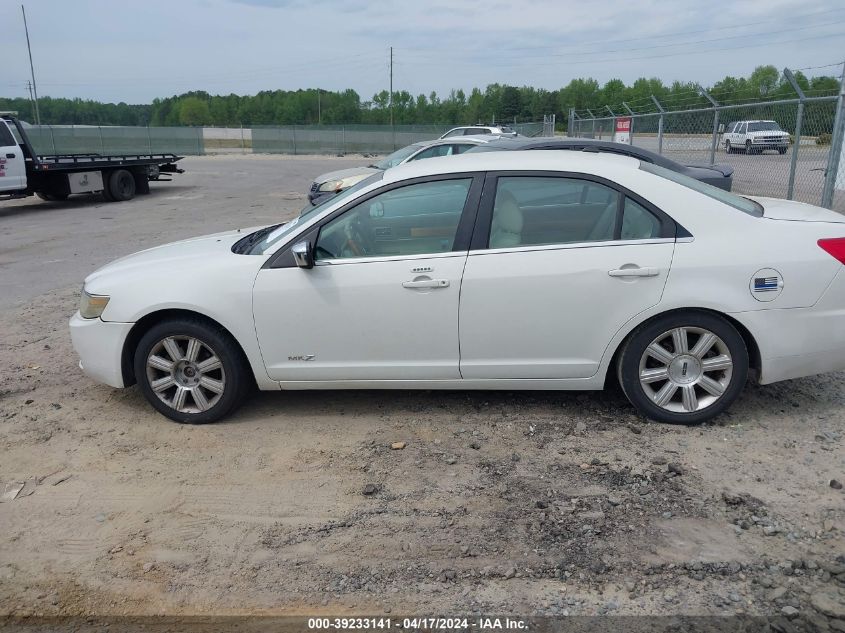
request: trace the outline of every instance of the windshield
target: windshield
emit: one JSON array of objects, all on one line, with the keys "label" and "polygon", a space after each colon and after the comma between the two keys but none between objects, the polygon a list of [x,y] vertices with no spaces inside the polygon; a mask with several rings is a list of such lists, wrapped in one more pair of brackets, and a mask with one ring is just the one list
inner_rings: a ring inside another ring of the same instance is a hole
[{"label": "windshield", "polygon": [[763,217],[763,208],[759,203],[697,180],[683,174],[649,163],[641,161],[639,169],[657,175],[696,191],[754,217]]},{"label": "windshield", "polygon": [[748,132],[767,131],[782,131],[780,127],[776,122],[772,121],[764,121],[760,122],[752,122],[748,124]]},{"label": "windshield", "polygon": [[377,172],[352,186],[327,199],[314,207],[304,209],[299,216],[286,223],[273,225],[258,230],[244,237],[233,245],[232,251],[238,254],[244,254],[255,255],[262,254],[269,248],[290,234],[296,227],[304,224],[327,208],[343,200],[353,197],[358,191],[383,178],[383,172]]},{"label": "windshield", "polygon": [[424,146],[417,144],[413,144],[396,151],[383,159],[369,166],[382,170],[385,170],[400,164],[414,153],[422,148]]}]

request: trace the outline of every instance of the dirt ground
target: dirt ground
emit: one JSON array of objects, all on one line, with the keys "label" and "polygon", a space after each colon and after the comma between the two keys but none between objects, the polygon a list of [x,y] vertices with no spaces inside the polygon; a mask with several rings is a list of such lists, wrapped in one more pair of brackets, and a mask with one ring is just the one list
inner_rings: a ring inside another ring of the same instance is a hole
[{"label": "dirt ground", "polygon": [[90,197],[64,205],[28,200],[0,205],[0,487],[8,493],[0,507],[0,615],[501,613],[526,615],[667,614],[772,614],[822,630],[845,631],[845,452],[845,372],[761,387],[750,384],[730,412],[711,424],[690,428],[649,423],[636,415],[617,389],[603,393],[465,392],[304,392],[255,394],[231,419],[209,426],[176,425],[155,413],[136,389],[116,390],[95,384],[79,371],[66,328],[85,274],[116,256],[173,239],[289,217],[305,203],[303,195],[313,175],[367,159],[232,157],[186,158],[186,174],[129,203],[108,204]]}]

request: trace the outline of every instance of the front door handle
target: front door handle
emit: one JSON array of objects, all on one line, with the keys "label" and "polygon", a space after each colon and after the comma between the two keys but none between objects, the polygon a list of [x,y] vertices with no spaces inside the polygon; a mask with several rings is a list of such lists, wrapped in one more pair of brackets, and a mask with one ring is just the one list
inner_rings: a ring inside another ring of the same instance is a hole
[{"label": "front door handle", "polygon": [[636,267],[634,268],[626,268],[616,269],[608,271],[609,276],[614,277],[651,277],[659,275],[659,269],[652,267]]},{"label": "front door handle", "polygon": [[406,281],[402,283],[402,287],[411,289],[428,288],[444,288],[450,286],[450,281],[447,279],[424,279],[422,280]]},{"label": "front door handle", "polygon": [[13,153],[7,153],[6,156],[7,159],[13,159],[17,156]]}]

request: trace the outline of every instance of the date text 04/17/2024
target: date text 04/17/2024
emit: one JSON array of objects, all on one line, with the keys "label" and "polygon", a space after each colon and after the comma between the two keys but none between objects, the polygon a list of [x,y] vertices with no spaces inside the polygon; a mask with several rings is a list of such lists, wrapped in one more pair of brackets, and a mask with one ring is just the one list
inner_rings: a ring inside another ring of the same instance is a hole
[{"label": "date text 04/17/2024", "polygon": [[400,628],[406,631],[423,630],[429,631],[436,630],[452,631],[460,630],[527,630],[528,626],[524,620],[508,618],[484,617],[473,619],[462,617],[414,617],[398,619],[387,617],[363,617],[331,618],[308,618],[308,630],[388,630],[394,628]]}]

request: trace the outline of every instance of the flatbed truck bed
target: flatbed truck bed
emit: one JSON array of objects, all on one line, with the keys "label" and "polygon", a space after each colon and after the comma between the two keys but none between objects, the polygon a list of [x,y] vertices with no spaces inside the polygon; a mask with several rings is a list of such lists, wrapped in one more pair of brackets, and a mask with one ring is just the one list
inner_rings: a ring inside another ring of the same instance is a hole
[{"label": "flatbed truck bed", "polygon": [[0,199],[12,199],[35,195],[45,200],[59,201],[67,199],[69,195],[80,193],[100,193],[107,201],[122,201],[131,199],[137,194],[149,194],[149,182],[154,181],[170,181],[161,175],[184,172],[175,164],[184,157],[172,153],[103,155],[90,153],[42,155],[36,153],[21,122],[12,114],[0,114]]}]

